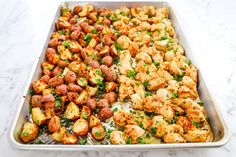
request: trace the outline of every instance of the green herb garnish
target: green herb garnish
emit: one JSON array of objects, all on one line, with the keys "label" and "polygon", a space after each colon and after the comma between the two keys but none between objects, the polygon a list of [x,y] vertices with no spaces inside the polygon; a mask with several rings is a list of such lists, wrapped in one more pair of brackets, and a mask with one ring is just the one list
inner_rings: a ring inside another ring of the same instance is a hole
[{"label": "green herb garnish", "polygon": [[61,34],[59,35],[65,35],[65,30],[63,29],[62,30],[61,29],[59,33]]},{"label": "green herb garnish", "polygon": [[145,91],[145,97],[150,96],[152,96],[152,93],[151,92]]},{"label": "green herb garnish", "polygon": [[174,80],[178,81],[182,81],[182,79],[185,75],[184,71],[183,73],[179,74],[178,75],[174,77]]},{"label": "green herb garnish", "polygon": [[122,45],[118,43],[116,44],[115,45],[116,48],[119,52],[119,50],[123,50],[122,46],[120,46]]},{"label": "green herb garnish", "polygon": [[68,49],[69,45],[68,41],[64,41],[62,44],[66,47],[67,47]]},{"label": "green herb garnish", "polygon": [[84,39],[88,44],[90,42],[91,38],[90,34],[86,34],[84,38]]},{"label": "green herb garnish", "polygon": [[97,34],[97,30],[95,29],[93,29],[92,32],[93,34]]},{"label": "green herb garnish", "polygon": [[150,84],[149,85],[149,81],[145,80],[143,83],[143,86],[146,88],[148,88]]},{"label": "green herb garnish", "polygon": [[154,128],[151,128],[151,133],[155,135],[156,133],[156,128],[152,127]]},{"label": "green herb garnish", "polygon": [[178,98],[178,93],[174,92],[173,94],[172,92],[172,98]]},{"label": "green herb garnish", "polygon": [[136,74],[134,70],[129,70],[127,75],[129,78],[133,77],[131,78],[135,78]]},{"label": "green herb garnish", "polygon": [[196,127],[198,128],[200,124],[198,123],[200,122],[192,121],[192,124]]},{"label": "green herb garnish", "polygon": [[87,113],[86,112],[82,112],[82,117],[83,119],[87,119],[88,117]]}]

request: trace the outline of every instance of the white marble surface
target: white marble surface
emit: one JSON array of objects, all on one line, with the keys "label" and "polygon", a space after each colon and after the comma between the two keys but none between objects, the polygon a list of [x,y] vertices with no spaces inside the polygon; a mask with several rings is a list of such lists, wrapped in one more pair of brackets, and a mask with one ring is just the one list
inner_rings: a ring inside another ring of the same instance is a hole
[{"label": "white marble surface", "polygon": [[15,111],[20,99],[32,65],[36,57],[37,53],[39,53],[38,48],[43,41],[43,37],[48,30],[57,5],[59,2],[55,0],[0,0],[0,57],[0,104],[1,108],[0,113],[0,157],[13,156],[25,157],[28,156],[40,157],[55,156],[93,156],[97,157],[112,156],[116,157],[125,156],[146,156],[150,157],[163,156],[175,156],[180,157],[191,156],[195,157],[202,156],[236,156],[236,19],[236,1],[232,0],[227,0],[223,1],[219,0],[183,0],[173,1],[180,16],[190,45],[191,46],[198,65],[201,70],[209,88],[218,103],[224,117],[231,131],[232,135],[230,141],[225,146],[218,148],[192,149],[162,150],[139,152],[70,152],[41,152],[22,150],[18,150],[12,147],[8,141],[8,134]]}]

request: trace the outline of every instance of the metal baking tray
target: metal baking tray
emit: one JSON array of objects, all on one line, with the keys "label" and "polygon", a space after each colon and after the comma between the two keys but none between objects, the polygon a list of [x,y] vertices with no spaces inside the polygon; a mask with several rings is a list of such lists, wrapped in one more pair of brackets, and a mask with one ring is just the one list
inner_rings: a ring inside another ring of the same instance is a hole
[{"label": "metal baking tray", "polygon": [[170,12],[170,18],[173,24],[177,34],[180,44],[184,47],[187,57],[191,59],[192,63],[195,64],[195,60],[191,55],[191,50],[189,47],[187,40],[181,27],[181,24],[173,5],[168,1],[131,1],[133,2],[114,0],[111,2],[99,0],[97,1],[65,1],[58,6],[57,10],[51,25],[50,29],[45,38],[44,42],[40,48],[40,52],[33,67],[33,70],[28,81],[17,110],[15,116],[9,136],[10,141],[13,146],[19,149],[25,149],[48,150],[68,150],[83,151],[87,150],[102,151],[107,151],[114,150],[118,151],[133,150],[148,150],[162,148],[185,148],[208,147],[214,147],[221,146],[227,143],[230,136],[229,131],[221,115],[216,103],[209,92],[202,75],[200,70],[198,71],[199,75],[199,80],[198,89],[200,96],[203,101],[205,105],[205,109],[209,118],[209,122],[213,132],[214,136],[213,142],[205,143],[192,143],[170,144],[146,144],[124,145],[67,145],[59,144],[53,145],[43,144],[26,144],[22,143],[18,136],[23,124],[26,120],[26,118],[29,114],[29,103],[30,97],[29,92],[29,88],[32,82],[39,78],[41,71],[41,64],[45,58],[45,51],[48,45],[50,39],[50,35],[55,29],[55,24],[56,19],[60,16],[60,9],[62,5],[67,6],[71,8],[77,5],[83,5],[89,3],[97,7],[107,7],[111,9],[116,9],[120,7],[120,6],[135,7],[147,5],[152,5],[156,7],[161,7],[165,6],[169,8]]}]

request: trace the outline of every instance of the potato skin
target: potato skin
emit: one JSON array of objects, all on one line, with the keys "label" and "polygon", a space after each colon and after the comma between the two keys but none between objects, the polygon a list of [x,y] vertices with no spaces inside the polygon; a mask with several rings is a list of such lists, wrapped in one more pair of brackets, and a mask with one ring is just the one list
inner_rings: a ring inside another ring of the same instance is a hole
[{"label": "potato skin", "polygon": [[67,119],[74,120],[78,119],[80,115],[80,109],[79,108],[75,103],[71,102],[70,102],[66,109],[65,114],[65,116]]},{"label": "potato skin", "polygon": [[76,144],[78,140],[78,139],[74,134],[66,133],[65,133],[62,138],[62,142],[65,144]]},{"label": "potato skin", "polygon": [[60,122],[60,118],[57,116],[55,116],[51,118],[48,124],[48,128],[49,132],[53,132],[51,133],[58,132],[59,131],[61,127]]},{"label": "potato skin", "polygon": [[35,139],[38,135],[39,129],[37,125],[33,123],[27,122],[25,122],[22,129],[20,136],[20,137],[22,140],[22,141],[26,143],[30,141]]},{"label": "potato skin", "polygon": [[46,117],[43,113],[40,108],[36,107],[37,108],[32,108],[32,116],[33,122],[39,126],[43,125],[43,123],[44,125],[46,121]]},{"label": "potato skin", "polygon": [[31,99],[31,103],[32,107],[41,107],[42,105],[41,98],[43,97],[40,95],[33,95]]},{"label": "potato skin", "polygon": [[89,119],[89,127],[91,128],[101,124],[100,118],[99,120],[96,116],[92,115],[91,115]]},{"label": "potato skin", "polygon": [[72,131],[76,134],[74,135],[81,136],[87,135],[87,134],[89,130],[89,126],[87,121],[83,119],[79,119],[73,124],[72,129]]},{"label": "potato skin", "polygon": [[59,142],[61,142],[65,133],[66,133],[66,128],[64,127],[62,127],[59,132],[54,132],[51,136],[53,139]]},{"label": "potato skin", "polygon": [[91,131],[92,137],[96,140],[101,140],[105,138],[105,130],[103,126],[102,125],[98,125],[94,127],[93,127]]},{"label": "potato skin", "polygon": [[88,119],[89,118],[91,114],[91,110],[88,108],[90,107],[88,107],[84,105],[83,105],[81,113],[81,118],[86,119]]}]

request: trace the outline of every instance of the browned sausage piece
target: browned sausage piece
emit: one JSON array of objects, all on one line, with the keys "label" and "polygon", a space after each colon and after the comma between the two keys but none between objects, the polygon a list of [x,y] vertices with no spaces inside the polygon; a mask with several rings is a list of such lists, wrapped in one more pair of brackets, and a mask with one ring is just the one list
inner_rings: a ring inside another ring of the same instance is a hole
[{"label": "browned sausage piece", "polygon": [[65,81],[69,83],[71,82],[72,84],[76,79],[76,74],[72,71],[68,71],[65,76]]},{"label": "browned sausage piece", "polygon": [[63,84],[56,87],[56,94],[59,95],[66,95],[67,91],[67,85]]},{"label": "browned sausage piece", "polygon": [[107,99],[109,103],[114,103],[115,102],[117,98],[117,94],[113,92],[110,92],[104,95],[104,99]]},{"label": "browned sausage piece", "polygon": [[100,99],[97,105],[97,106],[101,108],[106,108],[104,107],[108,108],[109,106],[108,100],[106,99]]},{"label": "browned sausage piece", "polygon": [[50,79],[48,83],[49,86],[55,87],[64,83],[64,82],[63,78],[59,77],[54,77]]},{"label": "browned sausage piece", "polygon": [[53,38],[55,39],[51,39],[49,42],[49,46],[51,47],[55,47],[54,48],[58,46],[59,42],[58,44],[58,39],[57,38]]},{"label": "browned sausage piece", "polygon": [[73,83],[69,83],[68,86],[68,88],[66,88],[70,91],[75,92],[80,92],[84,89],[78,85],[77,85]]},{"label": "browned sausage piece", "polygon": [[48,83],[50,79],[51,78],[47,75],[45,75],[41,77],[40,80],[46,83]]},{"label": "browned sausage piece", "polygon": [[108,81],[116,81],[117,77],[117,75],[115,71],[110,69],[106,66],[104,65],[99,66],[101,67],[102,71],[105,75],[105,80]]},{"label": "browned sausage piece", "polygon": [[55,107],[55,103],[53,102],[46,102],[43,104],[45,109],[50,108],[54,108]]},{"label": "browned sausage piece", "polygon": [[56,53],[56,50],[52,48],[47,48],[46,53],[46,57],[49,63],[54,64],[55,64],[54,57]]},{"label": "browned sausage piece", "polygon": [[41,100],[42,96],[40,95],[33,95],[31,99],[31,103],[32,107],[41,107],[42,103]]},{"label": "browned sausage piece", "polygon": [[113,116],[113,113],[111,108],[110,108],[105,107],[101,109],[99,113],[102,119],[104,120],[109,118]]},{"label": "browned sausage piece", "polygon": [[88,62],[88,63],[91,67],[96,69],[100,67],[100,66],[99,62],[91,60],[89,61]]},{"label": "browned sausage piece", "polygon": [[58,61],[58,66],[61,67],[66,67],[70,64],[68,62],[61,60]]},{"label": "browned sausage piece", "polygon": [[87,106],[92,110],[96,109],[97,105],[97,103],[95,99],[90,98],[90,100],[89,98],[86,104],[86,106]]},{"label": "browned sausage piece", "polygon": [[43,95],[41,99],[41,102],[54,102],[55,100],[54,96],[51,94],[47,94],[49,95]]},{"label": "browned sausage piece", "polygon": [[76,30],[72,32],[70,36],[72,38],[70,39],[77,40],[79,39],[80,31],[80,30]]},{"label": "browned sausage piece", "polygon": [[102,60],[109,68],[111,66],[113,61],[112,57],[108,55],[108,56],[103,57]]},{"label": "browned sausage piece", "polygon": [[62,69],[57,66],[58,67],[56,67],[52,70],[52,74],[53,76],[57,76],[60,75],[61,71],[62,73]]},{"label": "browned sausage piece", "polygon": [[54,133],[54,132],[58,132],[59,131],[61,127],[60,122],[60,118],[57,116],[55,116],[51,118],[48,124],[48,128],[49,132]]}]

